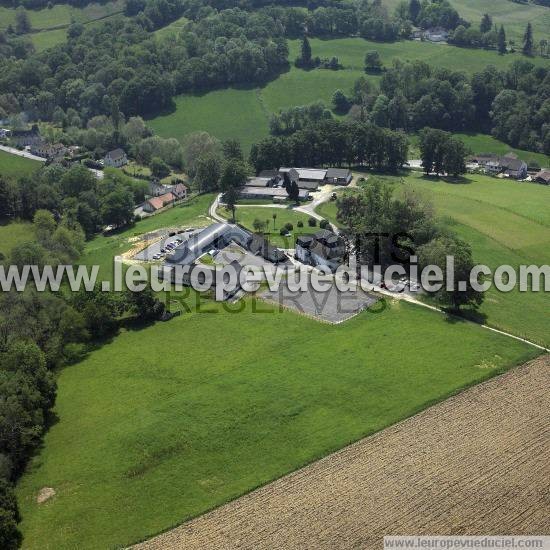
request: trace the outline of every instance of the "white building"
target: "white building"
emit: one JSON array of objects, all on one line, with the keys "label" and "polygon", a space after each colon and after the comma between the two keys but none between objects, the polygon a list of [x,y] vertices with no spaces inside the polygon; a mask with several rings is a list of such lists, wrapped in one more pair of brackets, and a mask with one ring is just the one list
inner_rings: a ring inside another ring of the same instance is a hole
[{"label": "white building", "polygon": [[114,150],[107,153],[104,158],[104,166],[108,167],[112,167],[119,168],[127,164],[128,162],[127,156],[125,152],[120,148]]}]

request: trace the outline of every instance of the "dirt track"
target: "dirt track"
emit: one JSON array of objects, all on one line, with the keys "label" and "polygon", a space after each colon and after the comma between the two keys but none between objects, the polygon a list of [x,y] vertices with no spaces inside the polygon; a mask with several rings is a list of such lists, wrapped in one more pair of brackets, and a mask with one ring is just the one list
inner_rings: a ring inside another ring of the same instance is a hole
[{"label": "dirt track", "polygon": [[413,417],[230,503],[136,547],[151,550],[176,548],[184,550],[229,549],[316,549],[381,548],[383,534],[550,534],[550,356],[546,356],[466,391]]}]

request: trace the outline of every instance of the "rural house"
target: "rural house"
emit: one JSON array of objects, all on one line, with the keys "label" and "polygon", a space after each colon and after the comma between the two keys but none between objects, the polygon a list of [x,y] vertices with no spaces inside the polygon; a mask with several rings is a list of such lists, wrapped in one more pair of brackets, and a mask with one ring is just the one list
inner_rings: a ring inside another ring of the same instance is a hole
[{"label": "rural house", "polygon": [[519,180],[527,178],[528,165],[520,159],[515,158],[508,158],[504,157],[501,160],[501,164],[502,172],[509,177],[514,178]]},{"label": "rural house", "polygon": [[424,32],[424,38],[432,42],[446,42],[448,38],[449,34],[446,30],[440,27],[434,27],[436,28],[429,29]]},{"label": "rural house", "polygon": [[534,177],[534,181],[538,182],[543,184],[550,185],[550,169],[541,169]]},{"label": "rural house", "polygon": [[495,175],[502,173],[509,177],[517,179],[523,179],[527,177],[527,164],[523,161],[513,152],[510,152],[501,157],[495,154],[482,154],[472,157],[473,161],[478,163],[480,167],[484,168],[486,172]]},{"label": "rural house", "polygon": [[5,138],[10,137],[11,133],[12,132],[8,129],[4,128],[0,128],[0,139],[4,139]]},{"label": "rural house", "polygon": [[149,199],[145,202],[143,206],[143,210],[148,213],[153,213],[165,207],[166,206],[174,203],[176,199],[175,195],[171,191],[162,195]]},{"label": "rural house", "polygon": [[270,244],[263,234],[254,233],[248,245],[248,248],[252,254],[259,256],[272,263],[277,264],[287,262],[288,259],[284,252]]},{"label": "rural house", "polygon": [[123,166],[127,164],[128,162],[127,156],[123,149],[119,148],[111,151],[106,154],[104,158],[104,166],[109,167],[113,167],[118,168]]},{"label": "rural house", "polygon": [[322,230],[313,235],[302,235],[296,240],[295,255],[301,262],[316,266],[325,266],[334,271],[343,263],[346,255],[346,245],[342,238],[330,231],[326,230]]},{"label": "rural house", "polygon": [[16,130],[12,131],[11,136],[11,140],[16,146],[23,147],[38,145],[42,142],[42,138],[38,127],[35,123],[30,130]]},{"label": "rural house", "polygon": [[57,158],[62,157],[68,152],[67,148],[61,143],[49,144],[42,142],[30,147],[30,152],[35,155],[48,159],[53,159]]}]

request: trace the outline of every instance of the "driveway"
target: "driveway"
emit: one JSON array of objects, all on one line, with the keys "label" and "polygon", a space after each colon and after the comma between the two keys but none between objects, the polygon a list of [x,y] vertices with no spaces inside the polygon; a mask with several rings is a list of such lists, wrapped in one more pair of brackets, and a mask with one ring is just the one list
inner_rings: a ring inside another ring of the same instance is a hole
[{"label": "driveway", "polygon": [[44,162],[47,160],[41,157],[34,155],[29,152],[24,150],[20,150],[15,148],[2,145],[0,145],[0,150],[5,152],[11,154],[22,157],[32,160],[40,162]]}]

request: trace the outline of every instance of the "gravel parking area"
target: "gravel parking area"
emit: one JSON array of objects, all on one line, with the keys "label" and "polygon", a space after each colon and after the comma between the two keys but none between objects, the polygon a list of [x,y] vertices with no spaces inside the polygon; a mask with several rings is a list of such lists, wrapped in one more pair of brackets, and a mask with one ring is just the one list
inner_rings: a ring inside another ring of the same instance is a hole
[{"label": "gravel parking area", "polygon": [[173,236],[169,236],[167,231],[162,238],[150,246],[146,248],[137,254],[133,258],[134,260],[143,261],[153,261],[153,257],[157,254],[159,254],[161,249],[165,247],[168,243],[173,242],[177,239],[181,239],[184,241],[189,238],[189,236],[194,232],[186,232],[181,234],[177,234]]},{"label": "gravel parking area", "polygon": [[277,291],[266,290],[258,294],[260,298],[277,303],[283,307],[292,309],[298,312],[327,322],[336,324],[348,320],[363,310],[370,307],[377,302],[379,298],[360,289],[354,291],[342,292],[333,284],[329,291],[323,292],[314,290],[310,285],[308,290],[303,292],[291,292],[286,285],[281,285]]}]

